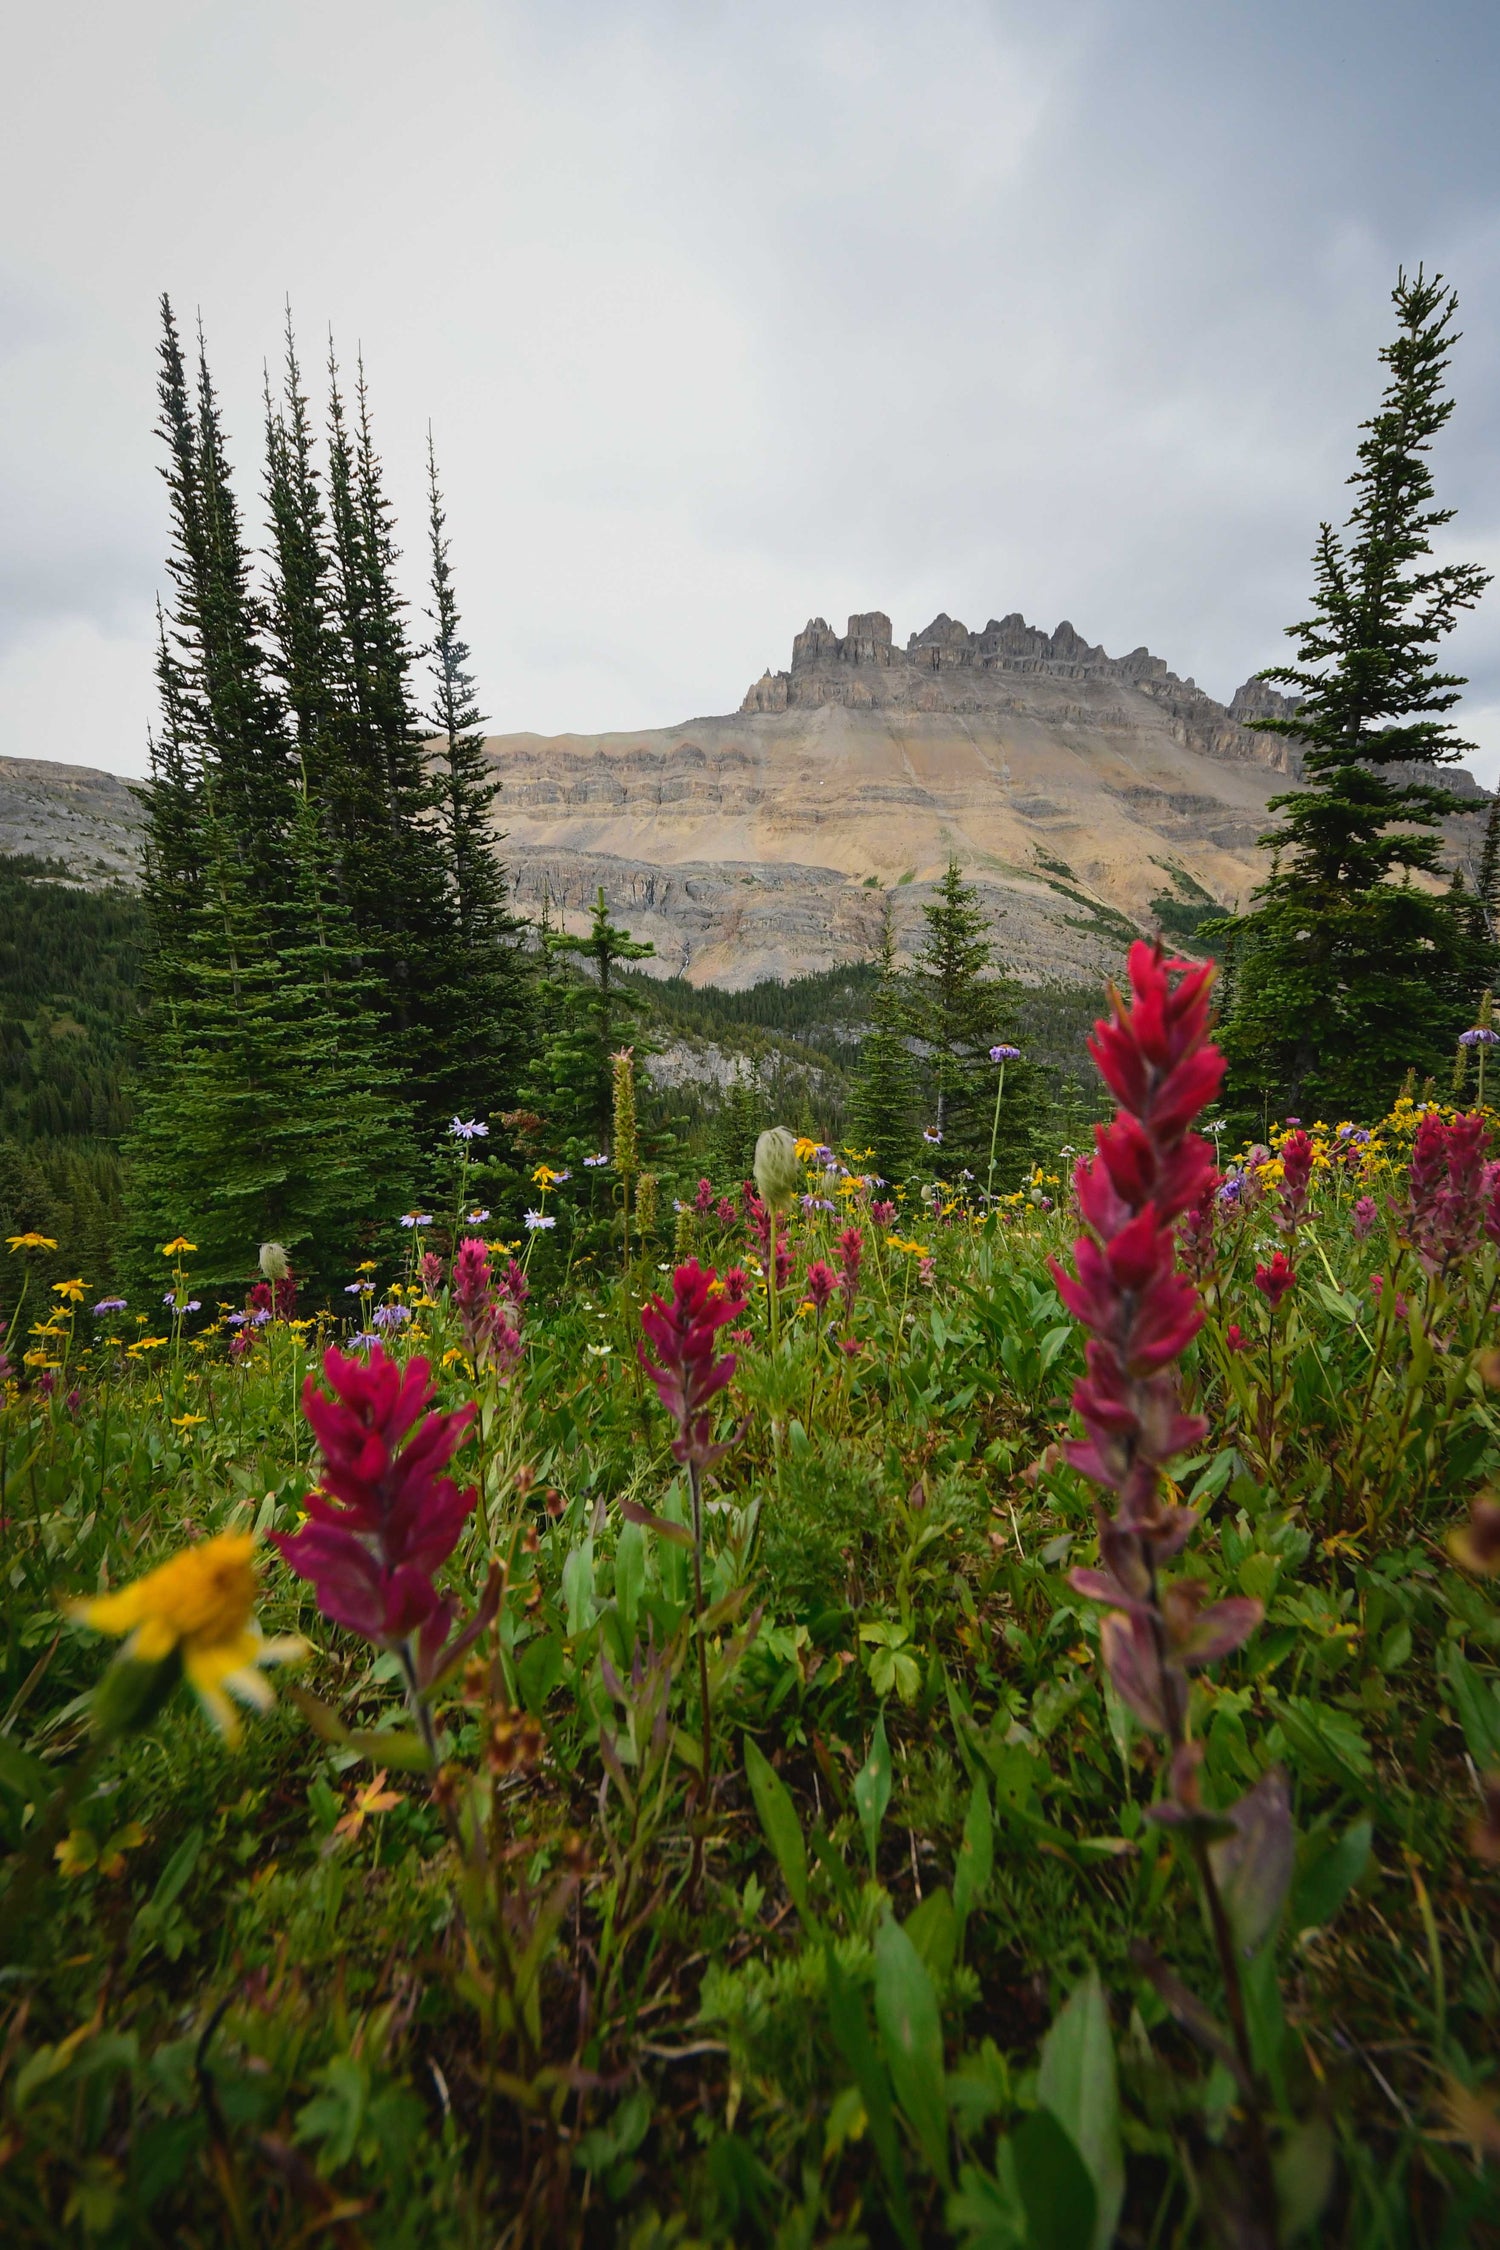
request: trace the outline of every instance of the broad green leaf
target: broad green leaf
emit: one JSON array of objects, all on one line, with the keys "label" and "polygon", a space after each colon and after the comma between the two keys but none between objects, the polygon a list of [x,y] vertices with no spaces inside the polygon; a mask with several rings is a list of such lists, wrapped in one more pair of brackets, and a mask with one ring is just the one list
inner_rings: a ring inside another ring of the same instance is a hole
[{"label": "broad green leaf", "polygon": [[191,1876],[205,1841],[203,1827],[195,1827],[184,1839],[168,1862],[153,1891],[149,1906],[161,1913],[175,1901]]},{"label": "broad green leaf", "polygon": [[379,1729],[366,1732],[349,1733],[343,1746],[372,1764],[412,1772],[428,1770],[432,1763],[431,1753],[420,1736],[408,1729]]},{"label": "broad green leaf", "polygon": [[627,1521],[619,1536],[615,1559],[615,1596],[624,1630],[627,1649],[634,1636],[641,1592],[645,1582],[645,1540],[640,1524]]},{"label": "broad green leaf", "polygon": [[1026,2250],[1081,2250],[1113,2240],[1113,2219],[1104,2233],[1096,2191],[1089,2170],[1070,2135],[1047,2106],[1039,2107],[1011,2137],[1010,2149],[1016,2182],[1027,2220]]},{"label": "broad green leaf", "polygon": [[959,1932],[951,1893],[944,1887],[928,1893],[908,1917],[904,1928],[930,1972],[939,1980],[947,1980],[956,1956]]},{"label": "broad green leaf", "polygon": [[1056,2018],[1042,2045],[1037,2092],[1086,2168],[1094,2210],[1092,2235],[1076,2239],[1102,2250],[1112,2241],[1124,2195],[1124,2165],[1121,2147],[1117,2082],[1107,2003],[1097,1968],[1091,1968]]},{"label": "broad green leaf", "polygon": [[1336,2156],[1332,2131],[1326,2119],[1316,2115],[1292,2130],[1273,2161],[1282,2241],[1289,2245],[1310,2231],[1321,2218],[1336,2178]]},{"label": "broad green leaf", "polygon": [[875,2010],[882,2048],[897,2100],[931,2166],[946,2187],[950,2180],[942,2027],[935,1990],[929,1973],[910,1937],[893,1919],[886,1918],[875,1940]]},{"label": "broad green leaf", "polygon": [[1324,1926],[1331,1921],[1367,1866],[1373,1839],[1373,1826],[1368,1818],[1354,1821],[1339,1839],[1326,1836],[1314,1840],[1295,1882],[1289,1926],[1296,1932]]},{"label": "broad green leaf", "polygon": [[892,1784],[892,1763],[882,1710],[877,1719],[867,1760],[853,1782],[852,1793],[867,1847],[871,1876],[875,1874],[879,1831],[890,1799]]},{"label": "broad green leaf", "polygon": [[902,2161],[894,2123],[889,2081],[870,2034],[862,1997],[843,1971],[831,1945],[825,1952],[827,1992],[830,2024],[834,2040],[857,2085],[868,2121],[870,2136],[887,2185],[892,2215],[903,2243],[914,2250],[915,2240]]},{"label": "broad green leaf", "polygon": [[1447,1676],[1469,1753],[1482,1772],[1500,1767],[1500,1698],[1469,1662],[1455,1642],[1448,1649]]},{"label": "broad green leaf", "polygon": [[788,1891],[804,1924],[811,1927],[814,1921],[809,1908],[806,1849],[795,1807],[788,1791],[752,1739],[746,1735],[744,1744],[746,1772],[764,1833],[773,1850]]},{"label": "broad green leaf", "polygon": [[953,1902],[961,1923],[973,1906],[985,1897],[993,1870],[993,1824],[989,1796],[982,1780],[976,1779],[972,1789],[953,1880]]},{"label": "broad green leaf", "polygon": [[593,1537],[588,1537],[570,1551],[564,1563],[561,1578],[562,1590],[566,1609],[568,1638],[575,1639],[593,1624],[596,1606],[593,1548]]},{"label": "broad green leaf", "polygon": [[542,1635],[532,1640],[526,1647],[516,1665],[517,1685],[526,1708],[533,1714],[540,1714],[553,1690],[561,1681],[565,1666],[563,1639],[556,1635]]},{"label": "broad green leaf", "polygon": [[11,1792],[23,1804],[43,1805],[48,1801],[57,1785],[57,1778],[41,1760],[23,1749],[8,1736],[0,1735],[0,1786]]}]

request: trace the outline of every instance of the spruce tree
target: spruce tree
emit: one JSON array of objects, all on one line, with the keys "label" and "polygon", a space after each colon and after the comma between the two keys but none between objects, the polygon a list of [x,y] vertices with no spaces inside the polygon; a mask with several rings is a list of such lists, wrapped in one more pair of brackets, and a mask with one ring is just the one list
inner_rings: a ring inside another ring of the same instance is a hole
[{"label": "spruce tree", "polygon": [[[556,1025],[543,1047],[527,1097],[547,1121],[549,1147],[571,1164],[607,1145],[612,1101],[612,1054],[622,1046],[633,1045],[639,1055],[646,1051],[640,1027],[647,1011],[644,998],[621,983],[618,971],[625,963],[654,956],[653,944],[635,940],[610,920],[601,885],[586,936],[548,929],[545,940],[550,967],[540,980],[539,1019]],[[585,974],[568,973],[562,965],[576,959],[585,965]]]},{"label": "spruce tree", "polygon": [[[927,1051],[925,1073],[943,1153],[934,1159],[951,1179],[966,1168],[987,1175],[995,1082],[988,1052],[992,1044],[1012,1044],[1016,987],[995,973],[994,951],[974,886],[963,880],[957,861],[950,859],[936,898],[922,907],[928,930],[916,957],[908,992],[908,1024]],[[1035,1099],[1035,1077],[1026,1062],[1009,1062],[997,1141],[997,1185],[1013,1177],[1019,1162],[1031,1153]]]},{"label": "spruce tree", "polygon": [[468,1049],[468,1004],[463,985],[455,903],[437,825],[439,790],[432,774],[411,683],[415,660],[396,580],[398,549],[373,438],[363,367],[359,368],[354,426],[347,420],[336,364],[330,355],[329,471],[333,607],[338,643],[334,751],[322,780],[329,830],[340,856],[342,889],[381,989],[384,1033],[412,1094],[420,1128],[429,1135],[457,1110],[472,1113]]},{"label": "spruce tree", "polygon": [[1351,482],[1357,496],[1343,533],[1323,523],[1314,556],[1315,589],[1309,617],[1288,628],[1299,659],[1258,676],[1300,694],[1294,714],[1251,723],[1300,742],[1308,787],[1271,800],[1286,820],[1261,842],[1275,854],[1250,914],[1204,926],[1204,939],[1223,941],[1230,966],[1232,1009],[1222,1038],[1241,1102],[1335,1114],[1373,1114],[1390,1099],[1405,1069],[1440,1070],[1489,973],[1491,954],[1472,934],[1467,903],[1423,886],[1441,873],[1440,820],[1472,803],[1439,786],[1440,769],[1468,749],[1446,717],[1465,681],[1438,668],[1434,651],[1462,612],[1478,602],[1490,575],[1476,564],[1432,564],[1431,537],[1454,513],[1435,507],[1429,449],[1454,409],[1444,391],[1457,299],[1419,269],[1413,280],[1400,273],[1393,295],[1398,334],[1380,355],[1391,373],[1379,410],[1365,425]]},{"label": "spruce tree", "polygon": [[850,1099],[850,1140],[857,1148],[872,1150],[877,1171],[889,1181],[904,1179],[913,1160],[915,1143],[916,1071],[908,1041],[908,1005],[896,967],[893,903],[888,894],[884,903],[880,957],[880,978],[871,1007],[871,1027],[864,1039]]},{"label": "spruce tree", "polygon": [[530,1047],[529,964],[521,946],[522,921],[509,910],[505,872],[497,848],[492,812],[502,788],[485,755],[483,725],[456,598],[443,505],[430,427],[428,453],[432,707],[429,721],[436,739],[439,798],[438,817],[456,912],[459,964],[468,1004],[471,1106],[486,1115],[510,1102]]}]

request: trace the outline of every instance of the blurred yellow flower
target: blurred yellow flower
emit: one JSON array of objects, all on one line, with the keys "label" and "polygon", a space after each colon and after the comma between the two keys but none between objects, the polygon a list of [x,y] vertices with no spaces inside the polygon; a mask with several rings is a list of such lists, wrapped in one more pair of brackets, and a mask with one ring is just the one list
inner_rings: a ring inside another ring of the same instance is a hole
[{"label": "blurred yellow flower", "polygon": [[161,1246],[161,1255],[172,1256],[195,1251],[198,1246],[181,1235]]},{"label": "blurred yellow flower", "polygon": [[86,1285],[81,1277],[57,1282],[52,1285],[53,1291],[63,1297],[68,1304],[76,1304],[81,1302],[86,1293]]},{"label": "blurred yellow flower", "polygon": [[171,1418],[173,1426],[180,1429],[191,1429],[208,1421],[209,1417],[199,1414],[185,1413]]},{"label": "blurred yellow flower", "polygon": [[14,1253],[19,1251],[36,1249],[50,1251],[55,1251],[58,1245],[55,1240],[33,1231],[7,1237],[10,1250]]},{"label": "blurred yellow flower", "polygon": [[175,1655],[219,1731],[232,1742],[239,1738],[239,1722],[227,1695],[264,1709],[274,1698],[258,1667],[302,1654],[305,1645],[295,1637],[265,1640],[251,1618],[258,1587],[252,1561],[255,1542],[252,1534],[226,1532],[187,1549],[142,1578],[116,1592],[68,1604],[69,1614],[98,1631],[129,1635],[122,1654],[137,1661],[160,1663]]}]

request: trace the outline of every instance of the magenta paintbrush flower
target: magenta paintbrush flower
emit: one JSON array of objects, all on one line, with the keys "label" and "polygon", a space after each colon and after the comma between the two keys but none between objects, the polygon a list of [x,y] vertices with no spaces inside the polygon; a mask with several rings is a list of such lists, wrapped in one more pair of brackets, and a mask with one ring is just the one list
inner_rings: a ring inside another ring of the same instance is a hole
[{"label": "magenta paintbrush flower", "polygon": [[1165,958],[1159,948],[1138,941],[1128,957],[1133,1006],[1112,989],[1113,1021],[1097,1024],[1090,1051],[1121,1106],[1110,1126],[1096,1128],[1096,1156],[1074,1173],[1080,1208],[1091,1230],[1075,1243],[1076,1277],[1052,1265],[1064,1303],[1090,1332],[1085,1373],[1072,1398],[1086,1434],[1065,1449],[1074,1467],[1119,1498],[1115,1517],[1098,1511],[1101,1568],[1072,1571],[1075,1589],[1110,1606],[1101,1642],[1115,1688],[1144,1722],[1177,1739],[1186,1709],[1186,1672],[1238,1646],[1260,1619],[1261,1605],[1245,1599],[1204,1606],[1204,1587],[1195,1579],[1159,1586],[1158,1567],[1185,1544],[1197,1521],[1190,1511],[1160,1503],[1162,1465],[1205,1435],[1205,1421],[1181,1411],[1174,1362],[1198,1332],[1203,1316],[1196,1290],[1175,1268],[1177,1216],[1200,1207],[1216,1178],[1208,1143],[1190,1129],[1199,1110],[1218,1090],[1225,1064],[1208,1039],[1212,969]]},{"label": "magenta paintbrush flower", "polygon": [[[308,1376],[303,1387],[303,1409],[324,1455],[320,1486],[305,1497],[309,1521],[295,1533],[270,1534],[289,1567],[313,1583],[323,1615],[385,1648],[403,1648],[415,1639],[414,1673],[423,1683],[436,1675],[457,1606],[453,1596],[438,1592],[431,1575],[450,1556],[478,1495],[474,1485],[462,1489],[444,1472],[466,1435],[476,1407],[427,1411],[434,1391],[427,1360],[414,1356],[402,1370],[377,1344],[366,1363],[329,1348],[322,1369],[332,1395]],[[487,1619],[482,1611],[461,1638],[467,1642]]]},{"label": "magenta paintbrush flower", "polygon": [[738,1362],[733,1354],[715,1357],[717,1331],[736,1317],[738,1303],[716,1287],[716,1274],[693,1259],[675,1269],[670,1302],[655,1294],[641,1309],[641,1327],[656,1356],[649,1356],[644,1345],[637,1346],[641,1364],[656,1387],[661,1403],[679,1427],[672,1451],[679,1463],[694,1463],[701,1469],[721,1457],[727,1447],[710,1445],[708,1403],[730,1382]]}]

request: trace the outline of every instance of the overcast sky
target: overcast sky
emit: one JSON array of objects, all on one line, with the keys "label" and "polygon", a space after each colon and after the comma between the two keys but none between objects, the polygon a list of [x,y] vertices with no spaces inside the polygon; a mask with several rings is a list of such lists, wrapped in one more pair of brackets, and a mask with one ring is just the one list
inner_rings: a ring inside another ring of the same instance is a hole
[{"label": "overcast sky", "polygon": [[[1500,10],[1489,0],[690,0],[130,0],[52,0],[7,19],[7,119],[0,173],[0,750],[141,772],[151,711],[150,626],[166,539],[153,395],[157,295],[204,322],[246,510],[260,538],[259,387],[290,296],[307,362],[362,347],[415,596],[421,597],[421,457],[430,418],[448,493],[458,589],[494,729],[634,729],[729,709],[811,615],[883,607],[902,638],[943,608],[972,626],[1016,608],[1049,629],[1064,617],[1115,653],[1143,642],[1218,696],[1285,651],[1280,628],[1303,611],[1317,521],[1344,512],[1357,423],[1377,400],[1395,269],[1425,259],[1461,292],[1456,413],[1438,451],[1439,496],[1459,509],[1444,552],[1500,567]],[[1500,774],[1500,589],[1455,637],[1481,776]]]}]

